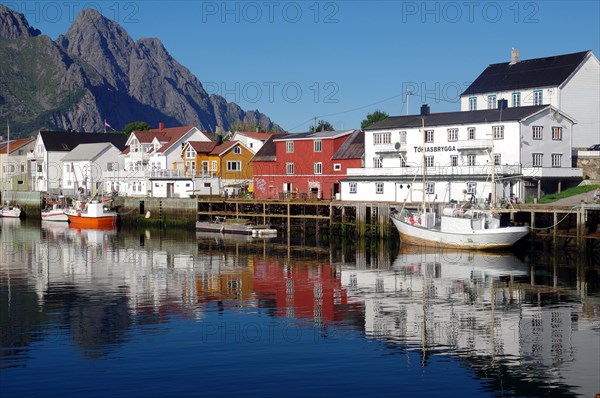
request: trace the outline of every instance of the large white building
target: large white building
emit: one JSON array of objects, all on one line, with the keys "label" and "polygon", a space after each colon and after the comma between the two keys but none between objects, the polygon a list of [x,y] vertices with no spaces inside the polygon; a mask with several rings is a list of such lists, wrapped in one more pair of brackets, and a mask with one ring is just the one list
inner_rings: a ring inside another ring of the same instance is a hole
[{"label": "large white building", "polygon": [[513,196],[523,199],[561,190],[563,182],[568,183],[581,179],[583,171],[572,167],[571,142],[574,119],[552,106],[537,106],[430,114],[428,106],[424,105],[420,115],[390,117],[365,129],[365,168],[348,169],[348,177],[341,185],[341,201],[421,202],[424,194],[429,201],[446,202],[453,200],[477,199],[483,201],[490,200],[493,190],[492,181],[495,181],[496,201]]},{"label": "large white building", "polygon": [[496,109],[500,99],[508,100],[508,107],[517,107],[541,105],[551,105],[571,116],[577,122],[573,132],[573,146],[577,148],[585,148],[600,142],[600,63],[590,50],[576,53],[525,60],[519,60],[517,51],[513,49],[511,61],[489,65],[461,95],[461,111]]}]

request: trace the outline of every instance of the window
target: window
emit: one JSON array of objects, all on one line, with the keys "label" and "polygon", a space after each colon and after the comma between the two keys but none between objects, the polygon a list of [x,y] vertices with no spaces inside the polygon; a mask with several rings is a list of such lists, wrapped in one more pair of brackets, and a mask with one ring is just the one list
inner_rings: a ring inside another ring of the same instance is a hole
[{"label": "window", "polygon": [[472,154],[468,154],[467,157],[467,165],[470,166],[475,166],[476,164],[476,155]]},{"label": "window", "polygon": [[469,97],[469,110],[471,111],[473,111],[477,110],[477,98],[475,97]]},{"label": "window", "polygon": [[472,128],[468,128],[468,139],[470,140],[474,140],[476,135],[476,131],[474,127],[470,127]]},{"label": "window", "polygon": [[434,165],[434,157],[432,156],[426,156],[425,159],[425,163],[426,167],[433,167]]},{"label": "window", "polygon": [[519,92],[513,92],[512,95],[512,107],[520,107],[521,105],[521,93]]},{"label": "window", "polygon": [[289,153],[293,153],[294,151],[294,142],[292,141],[286,141],[286,152]]},{"label": "window", "polygon": [[542,105],[543,103],[543,91],[541,90],[534,90],[533,95],[533,105]]},{"label": "window", "polygon": [[313,143],[314,148],[314,152],[322,152],[322,141],[320,140],[314,140]]},{"label": "window", "polygon": [[43,171],[43,165],[40,163],[38,163],[37,166],[37,171],[38,173],[42,173]]},{"label": "window", "polygon": [[[239,161],[227,161],[227,171],[241,171],[241,162]],[[195,164],[191,167],[195,168]],[[191,162],[194,163],[196,162]]]},{"label": "window", "polygon": [[431,182],[427,182],[426,189],[426,194],[434,194],[435,192],[435,183]]},{"label": "window", "polygon": [[234,153],[239,155],[240,153],[241,155],[242,151],[240,147],[238,146],[236,146],[233,151]]},{"label": "window", "polygon": [[476,182],[467,182],[467,193],[470,194],[476,194],[476,190],[477,184]]},{"label": "window", "polygon": [[106,170],[109,171],[113,171],[113,163],[111,162],[109,162],[108,161]]},{"label": "window", "polygon": [[376,194],[383,194],[384,192],[384,184],[382,183],[376,183]]},{"label": "window", "polygon": [[501,154],[494,154],[494,165],[501,165]]},{"label": "window", "polygon": [[382,168],[383,166],[382,162],[382,158],[380,157],[374,157],[373,160],[373,167],[376,168]]},{"label": "window", "polygon": [[535,153],[533,154],[532,155],[533,167],[542,167],[542,164],[543,154],[539,153]]},{"label": "window", "polygon": [[562,127],[552,127],[552,139],[555,140],[562,140]]},{"label": "window", "polygon": [[185,153],[185,157],[187,158],[191,158],[195,157],[196,153],[196,151],[190,146],[188,146]]},{"label": "window", "polygon": [[458,129],[448,129],[448,141],[450,142],[459,140],[458,139]]},{"label": "window", "polygon": [[425,133],[425,142],[431,143],[434,142],[434,130],[426,130]]},{"label": "window", "polygon": [[407,167],[406,163],[406,159],[404,157],[400,157],[400,167]]},{"label": "window", "polygon": [[552,167],[561,167],[562,163],[562,154],[553,154],[551,155],[552,163]]},{"label": "window", "polygon": [[341,169],[341,164],[334,164],[333,167],[334,171],[340,171]]},{"label": "window", "polygon": [[358,193],[357,192],[357,183],[349,183],[349,193],[354,194]]},{"label": "window", "polygon": [[493,139],[504,139],[504,126],[494,126],[492,127],[493,135]]},{"label": "window", "polygon": [[488,95],[488,109],[496,109],[497,107],[496,95]]},{"label": "window", "polygon": [[536,140],[542,140],[543,126],[534,126],[532,127],[533,135],[533,139]]},{"label": "window", "polygon": [[451,166],[454,167],[458,166],[458,155],[451,155],[450,160],[451,158]]},{"label": "window", "polygon": [[290,175],[293,174],[294,174],[294,163],[286,163],[286,174]]},{"label": "window", "polygon": [[383,133],[374,133],[373,138],[374,145],[390,144],[391,142],[391,132],[385,132]]},{"label": "window", "polygon": [[314,163],[314,173],[315,175],[320,174],[322,174],[322,164],[321,162],[318,162]]},{"label": "window", "polygon": [[217,161],[212,161],[212,171],[217,171]]}]

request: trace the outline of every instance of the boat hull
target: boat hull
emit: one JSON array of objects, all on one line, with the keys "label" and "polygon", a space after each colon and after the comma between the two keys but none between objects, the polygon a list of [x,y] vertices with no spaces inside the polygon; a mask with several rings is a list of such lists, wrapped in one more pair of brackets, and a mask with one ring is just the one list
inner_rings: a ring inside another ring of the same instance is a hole
[{"label": "boat hull", "polygon": [[63,212],[65,211],[51,211],[47,212],[42,212],[41,215],[42,221],[63,222],[68,222],[69,220],[68,216]]},{"label": "boat hull", "polygon": [[18,208],[10,208],[8,209],[4,209],[0,210],[0,216],[6,218],[21,218],[22,214],[21,210]]},{"label": "boat hull", "polygon": [[401,242],[413,245],[430,246],[447,248],[485,250],[506,248],[511,246],[529,233],[528,227],[505,227],[490,229],[475,230],[469,233],[452,233],[429,229],[413,225],[393,217],[391,218],[400,235]]},{"label": "boat hull", "polygon": [[70,223],[72,227],[77,228],[106,228],[115,227],[117,223],[117,214],[98,217],[91,217],[83,215],[76,215],[68,214],[67,216]]},{"label": "boat hull", "polygon": [[202,222],[198,221],[196,224],[196,231],[207,232],[215,232],[225,234],[235,234],[256,236],[277,235],[277,230],[271,228],[267,225],[238,224],[236,223],[224,223]]}]

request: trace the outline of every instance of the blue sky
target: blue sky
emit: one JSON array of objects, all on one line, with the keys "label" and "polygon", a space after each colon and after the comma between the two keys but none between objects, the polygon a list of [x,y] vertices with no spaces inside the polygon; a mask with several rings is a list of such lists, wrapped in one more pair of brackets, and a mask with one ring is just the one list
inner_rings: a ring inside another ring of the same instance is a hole
[{"label": "blue sky", "polygon": [[429,103],[432,112],[459,110],[458,96],[489,64],[509,61],[512,47],[519,49],[520,59],[525,59],[590,50],[598,57],[600,53],[600,2],[594,1],[323,1],[71,1],[2,1],[4,4],[25,14],[31,25],[53,38],[66,31],[77,13],[84,8],[95,8],[124,27],[134,39],[156,37],[161,40],[171,55],[198,77],[209,93],[217,93],[247,109],[258,109],[286,129],[292,131],[306,131],[315,116],[329,121],[338,129],[356,128],[368,113],[378,108],[392,115],[406,114],[406,89],[414,91],[409,100],[409,113],[416,113],[422,103]]}]

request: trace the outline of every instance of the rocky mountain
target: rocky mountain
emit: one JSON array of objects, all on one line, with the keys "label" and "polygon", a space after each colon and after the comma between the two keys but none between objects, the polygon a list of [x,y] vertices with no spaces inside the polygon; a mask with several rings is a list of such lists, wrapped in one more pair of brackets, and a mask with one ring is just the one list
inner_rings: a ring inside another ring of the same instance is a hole
[{"label": "rocky mountain", "polygon": [[173,58],[158,39],[140,39],[135,42],[122,27],[94,10],[83,10],[77,17],[66,33],[54,41],[31,27],[24,16],[0,4],[0,119],[10,119],[12,131],[32,132],[42,129],[72,129],[78,131],[103,131],[105,119],[115,128],[120,129],[128,122],[142,120],[154,126],[163,121],[167,126],[194,125],[205,131],[215,131],[219,126],[225,130],[233,123],[239,121],[268,130],[282,130],[265,115],[257,111],[247,111],[217,95],[208,95],[201,83],[192,73]]}]

